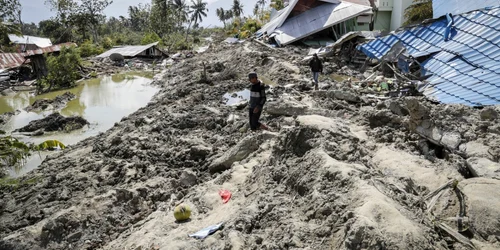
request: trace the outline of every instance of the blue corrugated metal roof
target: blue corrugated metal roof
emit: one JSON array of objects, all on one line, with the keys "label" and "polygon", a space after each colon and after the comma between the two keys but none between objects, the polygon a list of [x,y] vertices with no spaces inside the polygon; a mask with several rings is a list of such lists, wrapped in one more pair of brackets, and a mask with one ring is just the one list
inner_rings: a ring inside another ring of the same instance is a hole
[{"label": "blue corrugated metal roof", "polygon": [[433,12],[434,18],[440,17],[448,13],[459,14],[482,8],[500,5],[498,0],[438,0],[433,0]]},{"label": "blue corrugated metal roof", "polygon": [[397,43],[401,42],[407,50],[408,54],[414,57],[431,56],[422,65],[424,75],[431,76],[427,80],[428,84],[423,90],[424,95],[444,103],[458,103],[471,106],[492,105],[500,104],[500,7],[495,7],[471,12],[466,14],[457,15],[453,17],[454,22],[448,40],[445,40],[444,35],[448,22],[446,18],[439,19],[430,24],[421,25],[369,42],[357,47],[369,57],[380,59]]}]

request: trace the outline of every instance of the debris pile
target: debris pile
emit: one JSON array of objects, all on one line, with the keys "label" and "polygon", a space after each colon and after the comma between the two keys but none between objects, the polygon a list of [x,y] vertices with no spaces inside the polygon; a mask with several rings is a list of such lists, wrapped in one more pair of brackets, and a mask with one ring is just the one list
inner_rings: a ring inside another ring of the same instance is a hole
[{"label": "debris pile", "polygon": [[53,110],[57,110],[62,108],[66,106],[68,102],[76,98],[76,95],[70,92],[67,92],[63,94],[58,96],[54,99],[41,99],[37,100],[31,105],[26,108],[26,111],[31,112],[36,111]]},{"label": "debris pile", "polygon": [[67,132],[79,129],[90,123],[83,118],[78,116],[72,117],[65,117],[60,114],[56,112],[44,118],[39,120],[31,121],[28,125],[16,130],[15,132],[37,132],[37,134],[43,134],[43,132],[66,131]]},{"label": "debris pile", "polygon": [[[310,91],[311,81],[303,75],[308,69],[298,64],[304,55],[287,50],[274,51],[246,41],[241,44],[219,44],[203,54],[182,60],[165,70],[155,83],[163,88],[147,106],[124,118],[107,132],[85,140],[46,160],[41,167],[29,173],[24,179],[37,178],[38,182],[13,188],[0,186],[0,248],[13,249],[147,249],[362,249],[441,249],[500,248],[499,203],[500,118],[498,106],[480,110],[461,105],[435,104],[422,97],[369,98],[362,90],[372,86],[356,88],[361,74],[346,68],[335,68],[333,73],[351,72],[350,81],[329,79],[322,90]],[[261,120],[275,131],[246,132],[248,110],[225,104],[222,99],[225,94],[242,91],[247,85],[246,73],[255,71],[274,84],[267,91],[268,101]],[[172,216],[179,203],[190,207],[190,220],[180,223]],[[219,76],[229,70],[236,72],[228,77]],[[201,76],[211,81],[200,81]]]}]

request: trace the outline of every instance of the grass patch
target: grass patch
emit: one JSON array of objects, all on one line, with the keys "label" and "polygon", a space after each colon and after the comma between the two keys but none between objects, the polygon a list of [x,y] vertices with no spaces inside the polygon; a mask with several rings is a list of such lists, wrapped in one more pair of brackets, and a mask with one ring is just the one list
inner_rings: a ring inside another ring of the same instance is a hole
[{"label": "grass patch", "polygon": [[6,177],[4,178],[0,178],[0,188],[12,188],[16,189],[20,187],[20,186],[29,185],[33,185],[39,182],[40,180],[41,179],[37,177],[25,180],[21,180],[20,178],[14,178]]}]

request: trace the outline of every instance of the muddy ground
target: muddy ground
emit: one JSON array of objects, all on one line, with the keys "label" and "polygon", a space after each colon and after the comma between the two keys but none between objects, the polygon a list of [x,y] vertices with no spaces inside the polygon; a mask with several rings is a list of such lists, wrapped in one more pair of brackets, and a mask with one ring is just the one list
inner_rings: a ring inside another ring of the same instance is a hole
[{"label": "muddy ground", "polygon": [[[311,91],[306,67],[298,65],[305,52],[299,49],[272,51],[246,41],[240,45],[218,45],[203,54],[180,62],[167,69],[155,82],[163,88],[146,107],[123,119],[107,132],[85,140],[46,160],[41,167],[25,176],[17,187],[0,186],[0,249],[471,249],[500,249],[500,132],[498,108],[474,109],[462,106],[435,104],[418,97],[382,101],[359,94],[342,83],[324,79],[320,91]],[[268,92],[268,101],[262,120],[272,128],[273,132],[247,132],[247,110],[225,105],[221,100],[226,92],[241,91],[247,84],[246,74],[255,69],[269,83],[277,83]],[[175,223],[172,210],[180,202],[191,206],[193,213],[189,222]],[[204,240],[191,239],[186,235],[224,221],[224,228]],[[218,192],[225,188],[233,193],[229,203],[223,204]],[[207,77],[201,77],[205,63]],[[336,71],[335,66],[327,64],[326,68]]]}]

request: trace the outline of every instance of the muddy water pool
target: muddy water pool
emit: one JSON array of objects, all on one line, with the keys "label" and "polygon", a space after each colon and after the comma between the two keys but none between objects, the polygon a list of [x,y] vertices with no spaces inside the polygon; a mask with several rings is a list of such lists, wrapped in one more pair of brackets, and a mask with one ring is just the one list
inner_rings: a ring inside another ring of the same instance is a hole
[{"label": "muddy water pool", "polygon": [[[53,99],[57,96],[69,91],[76,95],[76,98],[69,102],[60,112],[64,116],[81,116],[90,122],[90,125],[78,130],[67,133],[63,132],[53,133],[48,133],[42,136],[32,137],[16,133],[11,134],[25,142],[37,144],[50,139],[58,140],[68,146],[75,144],[82,140],[106,131],[126,116],[145,106],[159,90],[156,86],[151,85],[152,79],[143,75],[144,76],[129,74],[119,74],[81,82],[74,88],[66,90],[53,92],[47,94],[36,96],[29,92],[20,92],[12,96],[0,97],[0,114],[17,110],[18,114],[14,116],[3,126],[0,129],[9,133],[26,125],[31,121],[43,118],[54,111],[32,112],[26,112],[24,109],[36,100],[46,98]],[[44,152],[40,154],[35,153],[29,158],[24,166],[20,169],[12,169],[9,174],[14,177],[22,175],[30,171],[39,166],[45,157],[50,153]]]}]

